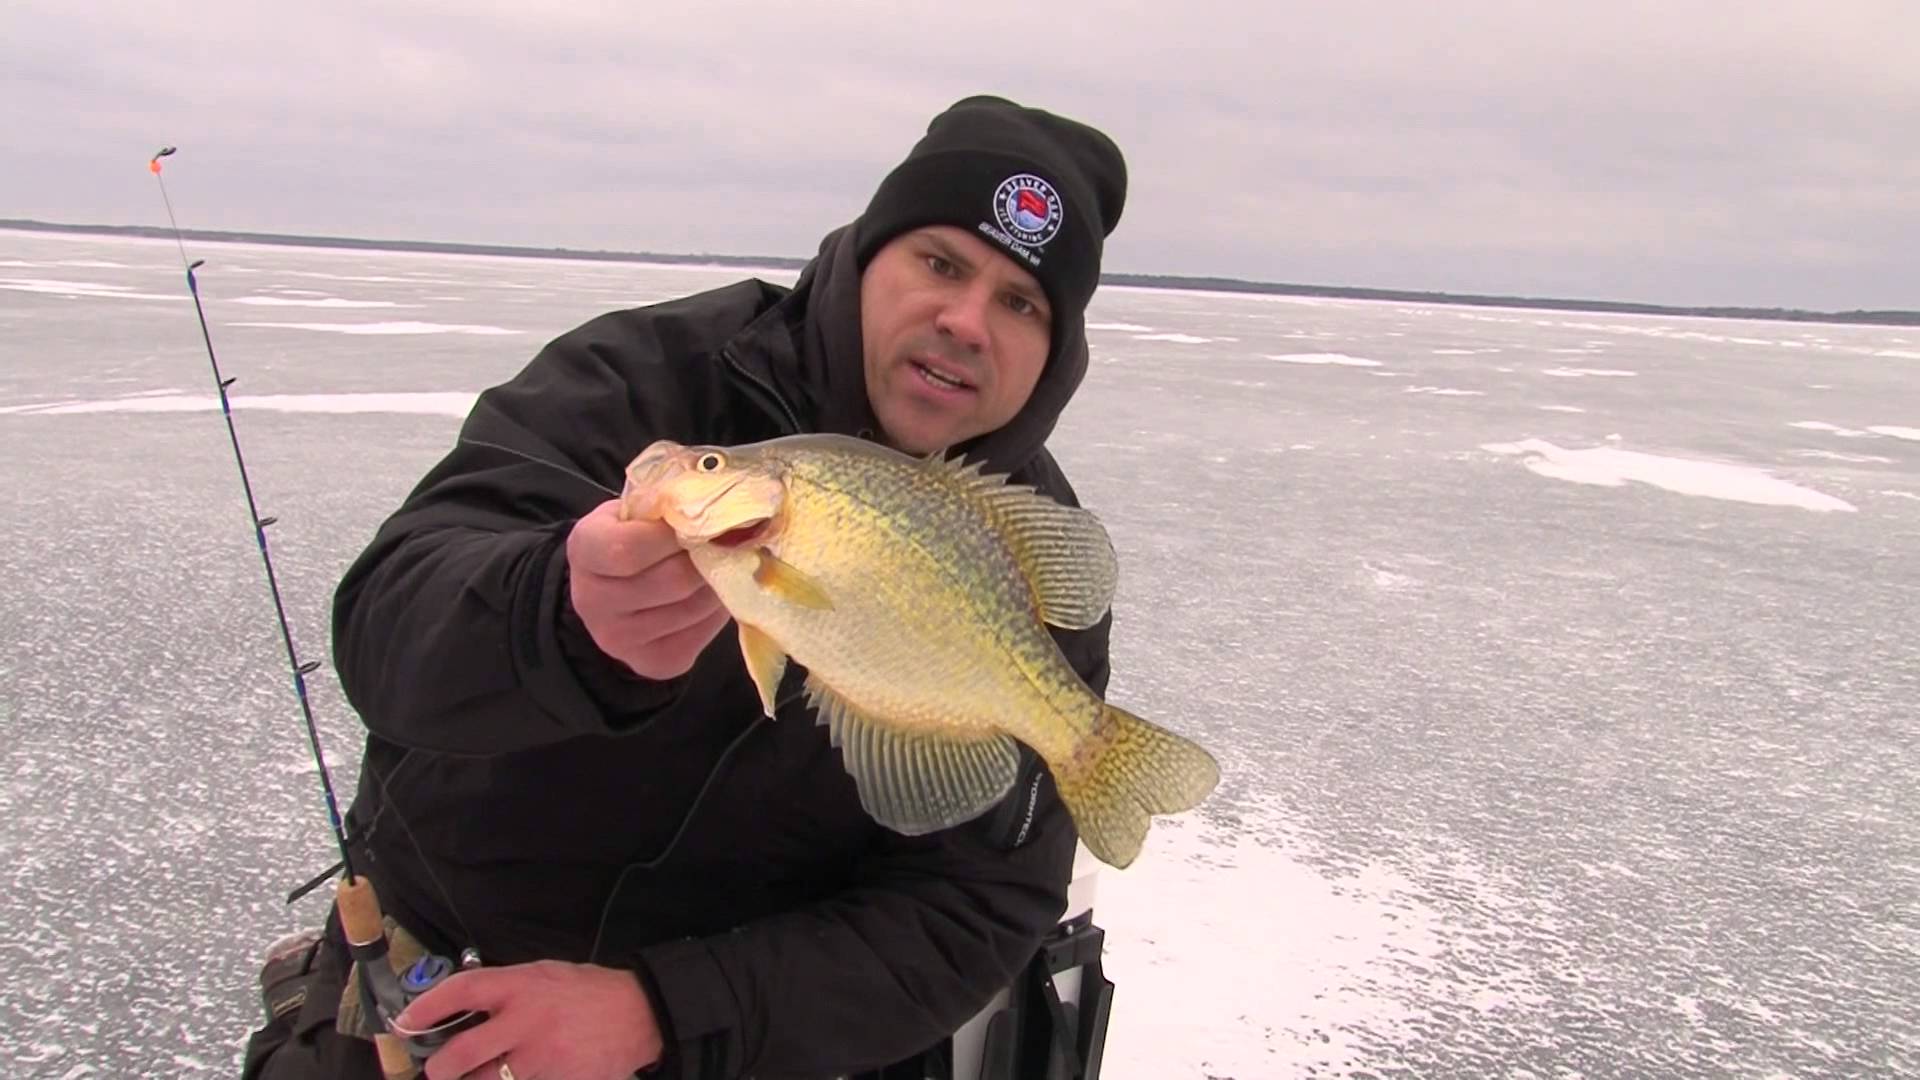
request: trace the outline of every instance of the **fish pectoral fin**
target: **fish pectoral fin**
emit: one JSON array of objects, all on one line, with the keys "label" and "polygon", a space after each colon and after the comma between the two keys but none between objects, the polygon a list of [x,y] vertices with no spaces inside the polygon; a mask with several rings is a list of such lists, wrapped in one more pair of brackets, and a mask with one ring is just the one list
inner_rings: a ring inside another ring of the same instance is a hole
[{"label": "fish pectoral fin", "polygon": [[996,734],[982,739],[960,740],[928,733],[905,731],[863,714],[810,674],[806,686],[821,723],[829,726],[830,743],[841,750],[843,763],[857,785],[863,809],[879,824],[905,835],[921,835],[963,823],[993,807],[1005,796],[1015,780],[1018,763],[1018,746],[1008,735]]},{"label": "fish pectoral fin", "polygon": [[753,575],[755,581],[764,589],[789,602],[817,610],[830,610],[834,607],[823,588],[798,569],[780,559],[764,547],[758,550],[759,564]]},{"label": "fish pectoral fin", "polygon": [[766,717],[775,717],[777,691],[786,669],[787,656],[783,648],[769,636],[755,627],[743,622],[738,625],[740,643],[745,663],[759,693]]},{"label": "fish pectoral fin", "polygon": [[1111,605],[1118,580],[1117,558],[1108,533],[1097,516],[1083,508],[1066,505],[1026,485],[1008,485],[1002,475],[983,474],[978,463],[963,465],[956,459],[932,466],[945,469],[986,512],[990,520],[1006,536],[1018,562],[1034,590],[1041,618],[1049,624],[1068,629],[1084,629],[1097,623]]}]

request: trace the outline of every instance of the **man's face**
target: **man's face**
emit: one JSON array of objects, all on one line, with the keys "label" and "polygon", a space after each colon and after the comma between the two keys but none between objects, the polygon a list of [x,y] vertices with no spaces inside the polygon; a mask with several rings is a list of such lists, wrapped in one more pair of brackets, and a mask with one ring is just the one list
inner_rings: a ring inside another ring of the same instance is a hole
[{"label": "man's face", "polygon": [[924,454],[951,446],[1004,425],[1024,407],[1044,367],[1050,346],[1051,315],[1043,289],[1033,276],[987,242],[953,226],[929,226],[896,236],[870,260],[860,285],[865,377],[869,399],[889,444],[908,453]]}]

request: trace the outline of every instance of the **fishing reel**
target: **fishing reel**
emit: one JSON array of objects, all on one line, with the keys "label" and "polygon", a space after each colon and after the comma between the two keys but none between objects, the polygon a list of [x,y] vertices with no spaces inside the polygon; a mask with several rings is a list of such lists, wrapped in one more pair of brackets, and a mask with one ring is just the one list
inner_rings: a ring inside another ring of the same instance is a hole
[{"label": "fishing reel", "polygon": [[[449,958],[436,954],[424,955],[396,977],[390,964],[383,963],[361,968],[365,977],[371,969],[372,975],[361,982],[363,1007],[372,1009],[369,1015],[378,1016],[387,1030],[392,1033],[414,1061],[423,1062],[456,1034],[477,1025],[486,1019],[486,1014],[469,1010],[454,1015],[429,1028],[416,1030],[401,1027],[395,1019],[404,1008],[455,972],[478,966],[478,955],[469,948],[457,970]],[[392,983],[382,993],[381,982]]]},{"label": "fishing reel", "polygon": [[398,974],[393,970],[384,923],[370,880],[362,876],[344,879],[337,888],[336,901],[351,956],[359,973],[359,996],[364,1015],[376,1021],[379,1030],[374,1039],[384,1075],[393,1079],[416,1076],[422,1063],[458,1033],[486,1021],[487,1014],[469,1009],[422,1030],[405,1029],[394,1022],[409,1004],[460,970],[478,967],[481,959],[473,949],[465,950],[458,968],[445,956],[428,952]]}]

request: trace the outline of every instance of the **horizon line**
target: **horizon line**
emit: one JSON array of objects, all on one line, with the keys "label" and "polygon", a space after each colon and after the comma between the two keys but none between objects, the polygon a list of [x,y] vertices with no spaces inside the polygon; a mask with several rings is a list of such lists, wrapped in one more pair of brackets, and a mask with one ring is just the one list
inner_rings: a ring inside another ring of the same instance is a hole
[{"label": "horizon line", "polygon": [[[1493,307],[1503,307],[1733,319],[1908,326],[1920,325],[1920,310],[1859,308],[1840,310],[1732,305],[1689,305],[1512,294],[1458,293],[1445,291],[1277,282],[1218,275],[1197,275],[1104,271],[1099,280],[1106,285]],[[712,265],[799,270],[811,259],[795,256],[629,251],[451,241],[387,239],[226,229],[179,228],[179,237],[212,242],[240,242],[335,249],[404,251],[513,257],[539,257],[586,261]],[[123,235],[162,239],[175,238],[176,230],[162,226],[48,222],[35,219],[0,218],[0,228],[42,232]]]}]

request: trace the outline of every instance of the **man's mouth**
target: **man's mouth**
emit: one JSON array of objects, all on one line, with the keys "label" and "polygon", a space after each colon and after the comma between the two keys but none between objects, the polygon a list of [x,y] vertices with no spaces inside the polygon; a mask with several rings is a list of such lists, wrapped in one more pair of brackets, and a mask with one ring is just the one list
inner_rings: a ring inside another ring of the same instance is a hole
[{"label": "man's mouth", "polygon": [[951,392],[969,390],[973,389],[972,385],[955,375],[940,370],[918,360],[910,360],[911,365],[924,381],[935,388]]}]

